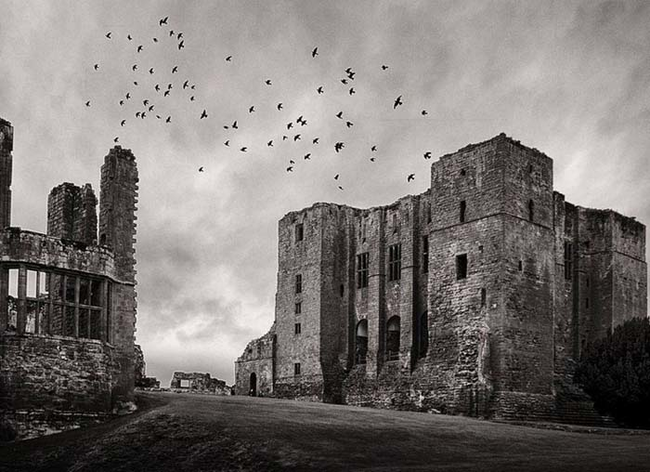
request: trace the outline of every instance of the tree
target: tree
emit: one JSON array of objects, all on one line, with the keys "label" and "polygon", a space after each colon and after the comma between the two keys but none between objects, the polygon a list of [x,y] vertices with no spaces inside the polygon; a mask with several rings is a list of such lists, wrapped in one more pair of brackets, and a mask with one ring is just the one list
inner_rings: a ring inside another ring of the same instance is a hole
[{"label": "tree", "polygon": [[634,427],[650,427],[650,322],[648,318],[634,318],[618,326],[605,338],[588,345],[581,358],[574,378],[592,398],[599,413],[613,416],[618,423]]}]

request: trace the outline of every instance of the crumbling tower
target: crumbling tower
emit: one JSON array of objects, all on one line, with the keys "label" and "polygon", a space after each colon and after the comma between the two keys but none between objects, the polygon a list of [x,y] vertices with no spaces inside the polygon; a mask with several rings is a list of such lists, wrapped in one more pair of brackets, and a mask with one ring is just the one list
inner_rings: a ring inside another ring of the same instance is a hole
[{"label": "crumbling tower", "polygon": [[47,234],[54,237],[82,242],[88,245],[95,245],[97,241],[97,215],[96,211],[97,199],[90,184],[85,184],[82,188],[67,182],[52,189],[48,197]]},{"label": "crumbling tower", "polygon": [[122,368],[115,392],[117,396],[127,401],[131,400],[134,384],[133,371],[134,365],[134,343],[136,298],[135,287],[135,253],[136,209],[138,190],[138,174],[135,157],[130,150],[116,146],[109,152],[101,169],[99,231],[99,244],[112,250],[115,258],[115,272],[119,283],[113,284],[113,291],[109,296],[114,316],[112,324],[109,328],[111,340],[115,341],[117,357]]},{"label": "crumbling tower", "polygon": [[13,127],[10,122],[0,118],[0,230],[11,225],[11,193],[12,171],[13,130]]}]

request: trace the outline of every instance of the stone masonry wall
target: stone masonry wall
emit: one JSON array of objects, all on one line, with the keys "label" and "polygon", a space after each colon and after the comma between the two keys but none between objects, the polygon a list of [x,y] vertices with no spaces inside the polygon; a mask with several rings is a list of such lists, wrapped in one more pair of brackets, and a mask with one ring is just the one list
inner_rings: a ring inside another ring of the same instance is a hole
[{"label": "stone masonry wall", "polygon": [[14,130],[10,122],[0,118],[0,230],[11,225],[11,194],[12,172],[12,157]]},{"label": "stone masonry wall", "polygon": [[275,324],[266,335],[249,342],[244,352],[237,360],[235,366],[235,394],[240,395],[247,395],[253,393],[257,396],[271,396],[274,391],[274,371],[275,335]]},{"label": "stone masonry wall", "polygon": [[97,241],[97,215],[96,210],[97,200],[90,184],[78,187],[70,183],[64,183],[52,189],[48,197],[47,234],[53,237],[72,240],[84,243],[88,245],[94,245]]}]

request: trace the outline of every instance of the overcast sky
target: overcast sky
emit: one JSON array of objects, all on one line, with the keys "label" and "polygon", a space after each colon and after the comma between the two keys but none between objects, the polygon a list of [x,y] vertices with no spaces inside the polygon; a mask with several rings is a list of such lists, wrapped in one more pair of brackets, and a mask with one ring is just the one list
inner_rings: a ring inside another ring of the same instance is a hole
[{"label": "overcast sky", "polygon": [[[137,247],[138,293],[137,341],[144,349],[148,372],[167,386],[174,370],[207,372],[232,384],[235,361],[248,341],[265,333],[272,324],[277,266],[277,221],[286,213],[322,200],[362,207],[388,204],[402,196],[427,190],[430,162],[422,154],[430,150],[434,158],[503,132],[554,158],[555,189],[576,205],[612,209],[650,223],[650,27],[650,2],[544,1],[489,2],[379,1],[50,1],[0,0],[0,116],[15,125],[12,225],[45,233],[47,193],[60,182],[91,183],[99,195],[99,169],[115,138],[136,155],[140,176]],[[143,119],[134,117],[146,99],[156,107]],[[349,66],[357,75],[346,85],[340,82]],[[346,143],[341,153],[333,151],[337,140]],[[394,110],[393,101],[400,94],[404,104]],[[184,48],[179,50],[177,32],[183,32]],[[295,122],[301,114],[308,123],[303,127]],[[286,172],[290,159],[296,161],[292,173]],[[168,25],[159,26],[159,19],[168,16]]]}]

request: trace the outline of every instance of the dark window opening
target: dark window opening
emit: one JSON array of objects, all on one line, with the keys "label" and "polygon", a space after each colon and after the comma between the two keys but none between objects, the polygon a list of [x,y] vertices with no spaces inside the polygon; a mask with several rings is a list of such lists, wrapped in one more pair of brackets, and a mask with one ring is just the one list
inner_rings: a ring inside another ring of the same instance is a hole
[{"label": "dark window opening", "polygon": [[460,204],[460,223],[465,222],[466,218],[466,201],[461,201]]},{"label": "dark window opening", "polygon": [[518,262],[518,269],[521,273],[523,270],[523,261],[520,259]]},{"label": "dark window opening", "polygon": [[423,248],[422,251],[422,261],[423,271],[424,273],[428,273],[429,269],[429,237],[425,235],[422,239]]},{"label": "dark window opening", "polygon": [[590,280],[588,276],[586,279],[586,287],[589,288],[590,284]]},{"label": "dark window opening", "polygon": [[564,275],[566,280],[570,280],[572,277],[572,245],[569,241],[565,241],[564,246]]},{"label": "dark window opening", "polygon": [[418,328],[417,343],[418,341],[418,357],[425,357],[428,350],[429,337],[428,322],[428,314],[426,311],[420,315],[419,321],[417,326]]},{"label": "dark window opening", "polygon": [[585,248],[588,252],[590,248],[590,241],[588,240],[586,241],[585,242]]},{"label": "dark window opening", "polygon": [[301,314],[301,307],[302,303],[300,302],[299,302],[295,304],[295,314]]},{"label": "dark window opening", "polygon": [[295,293],[301,293],[302,291],[302,276],[301,274],[297,274],[295,280]]},{"label": "dark window opening", "polygon": [[365,364],[367,359],[368,337],[368,322],[364,319],[357,324],[356,333],[355,358],[355,364]]},{"label": "dark window opening", "polygon": [[400,339],[400,316],[393,316],[388,320],[387,325],[386,359],[390,361],[390,360],[394,360],[399,359]]},{"label": "dark window opening", "polygon": [[295,328],[295,333],[296,335],[301,334],[301,323],[295,323],[294,330]]},{"label": "dark window opening", "polygon": [[590,302],[589,298],[586,298],[585,301],[585,308],[589,309],[587,308],[589,308],[589,304]]},{"label": "dark window opening", "polygon": [[304,237],[304,227],[302,223],[298,223],[300,224],[296,224],[295,231],[296,242],[297,241],[302,241]]},{"label": "dark window opening", "polygon": [[388,269],[389,275],[389,281],[395,281],[401,279],[401,244],[397,244],[389,246],[389,265]]},{"label": "dark window opening", "polygon": [[534,204],[533,200],[529,200],[528,207],[528,217],[529,221],[533,222],[534,218]]},{"label": "dark window opening", "polygon": [[358,254],[356,258],[357,260],[357,288],[364,288],[368,286],[369,266],[369,253],[365,252],[367,253]]},{"label": "dark window opening", "polygon": [[257,380],[255,372],[250,374],[249,391],[249,396],[256,396],[257,394]]},{"label": "dark window opening", "polygon": [[301,364],[299,363],[294,363],[294,375],[297,376],[301,375]]},{"label": "dark window opening", "polygon": [[481,307],[485,307],[486,305],[486,290],[485,288],[481,288]]},{"label": "dark window opening", "polygon": [[464,279],[467,277],[467,266],[468,268],[467,254],[461,254],[456,256],[456,276],[457,280]]},{"label": "dark window opening", "polygon": [[463,167],[463,169],[461,169],[460,174],[461,176],[465,176],[466,175],[466,171]]},{"label": "dark window opening", "polygon": [[533,165],[531,164],[529,164],[528,169],[529,174],[532,174],[533,172]]},{"label": "dark window opening", "polygon": [[343,297],[345,293],[345,288],[343,284],[340,284],[339,289],[340,298],[341,297]]}]

